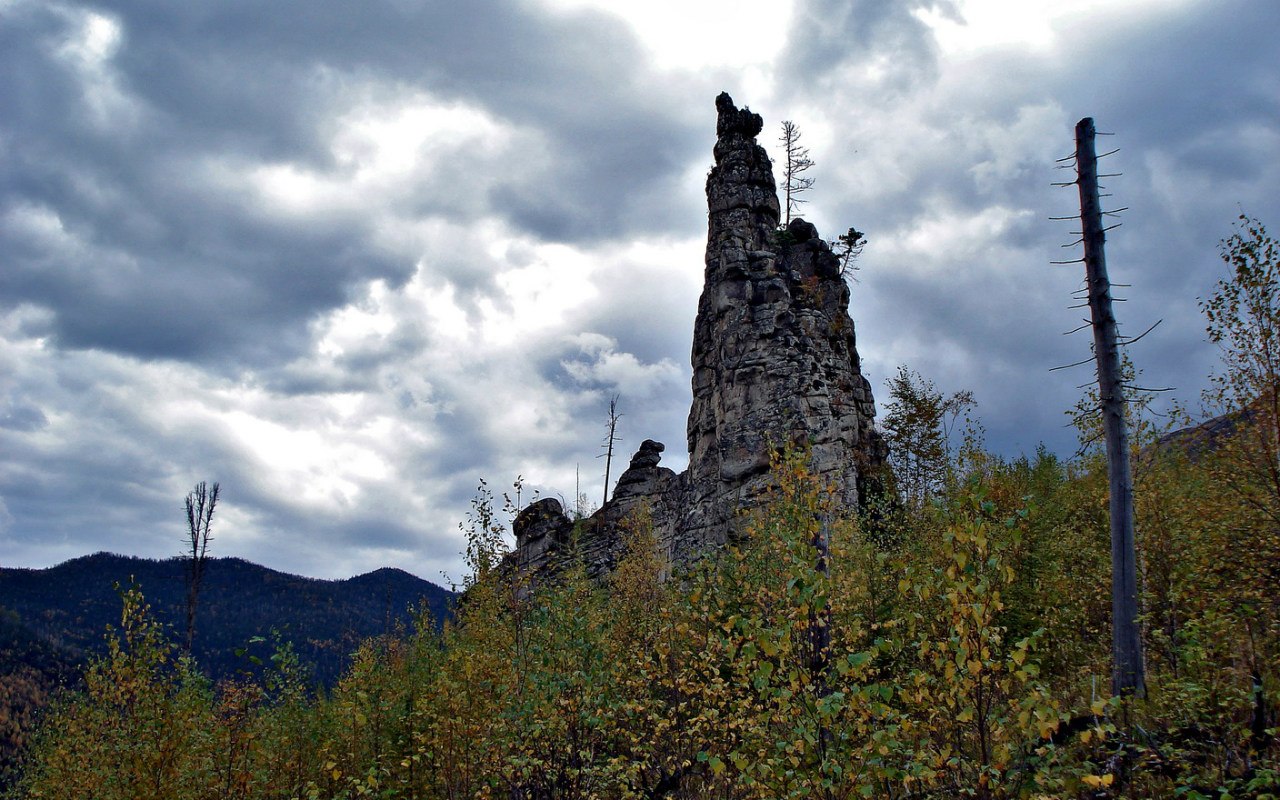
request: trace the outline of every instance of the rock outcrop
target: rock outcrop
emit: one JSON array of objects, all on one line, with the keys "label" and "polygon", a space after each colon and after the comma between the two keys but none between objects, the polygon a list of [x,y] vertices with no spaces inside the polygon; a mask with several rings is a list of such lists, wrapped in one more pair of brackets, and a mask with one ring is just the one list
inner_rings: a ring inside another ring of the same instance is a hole
[{"label": "rock outcrop", "polygon": [[780,230],[780,210],[771,161],[755,138],[764,127],[760,115],[736,107],[727,93],[717,97],[717,137],[713,166],[706,183],[709,217],[704,286],[693,331],[693,400],[688,423],[689,468],[681,475],[659,465],[664,445],[645,440],[620,479],[610,501],[576,530],[557,502],[544,500],[523,511],[516,523],[517,546],[511,557],[519,568],[536,571],[555,568],[557,559],[572,548],[593,575],[608,572],[621,554],[621,522],[642,507],[650,514],[658,539],[675,565],[688,563],[739,534],[740,510],[754,505],[770,484],[770,450],[795,442],[810,447],[813,469],[834,487],[842,506],[856,507],[864,477],[885,459],[885,447],[873,425],[874,407],[870,385],[861,374],[852,321],[848,314],[849,288],[840,273],[840,261],[810,223],[797,218]]}]

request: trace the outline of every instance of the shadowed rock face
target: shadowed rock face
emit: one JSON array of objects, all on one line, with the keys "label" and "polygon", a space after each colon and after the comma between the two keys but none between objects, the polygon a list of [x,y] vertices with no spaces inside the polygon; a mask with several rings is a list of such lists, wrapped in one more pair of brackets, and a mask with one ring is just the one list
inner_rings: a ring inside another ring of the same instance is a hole
[{"label": "shadowed rock face", "polygon": [[[658,539],[674,564],[684,564],[737,535],[741,509],[752,506],[770,484],[770,450],[791,443],[809,444],[813,469],[835,488],[840,504],[853,509],[858,502],[860,477],[885,460],[885,446],[873,427],[874,407],[870,386],[861,374],[852,321],[848,314],[849,288],[840,274],[839,261],[811,224],[796,218],[781,232],[778,227],[780,210],[770,158],[755,139],[764,125],[759,115],[737,107],[725,92],[715,100],[718,114],[714,164],[706,183],[709,215],[704,284],[694,328],[692,352],[693,398],[688,424],[689,469],[679,475],[659,465],[663,444],[646,440],[621,478],[609,503],[580,526],[575,551],[593,575],[611,570],[621,550],[619,523],[642,506],[650,512]],[[555,536],[521,537],[519,532],[514,564],[535,571],[554,568],[557,557],[569,549],[550,545]],[[562,512],[551,528],[564,531],[573,527]]]}]

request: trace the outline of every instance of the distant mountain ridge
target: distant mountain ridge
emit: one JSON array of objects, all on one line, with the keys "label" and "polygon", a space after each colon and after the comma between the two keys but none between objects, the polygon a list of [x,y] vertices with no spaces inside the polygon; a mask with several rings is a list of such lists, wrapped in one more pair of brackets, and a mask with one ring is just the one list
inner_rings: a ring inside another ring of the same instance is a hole
[{"label": "distant mountain ridge", "polygon": [[[247,656],[235,655],[238,648],[260,657],[268,655],[268,644],[250,641],[277,632],[281,640],[291,642],[303,662],[313,667],[317,681],[330,686],[339,676],[353,650],[366,638],[413,625],[412,608],[427,612],[438,626],[448,615],[455,593],[396,568],[384,568],[345,580],[322,580],[287,574],[237,558],[210,558],[198,602],[193,653],[199,666],[216,680],[255,668]],[[121,602],[115,586],[138,585],[157,619],[169,627],[175,644],[184,639],[185,561],[181,559],[156,560],[99,552],[44,569],[0,568],[0,606],[9,611],[12,623],[76,662],[102,650],[106,625],[119,625]]]}]

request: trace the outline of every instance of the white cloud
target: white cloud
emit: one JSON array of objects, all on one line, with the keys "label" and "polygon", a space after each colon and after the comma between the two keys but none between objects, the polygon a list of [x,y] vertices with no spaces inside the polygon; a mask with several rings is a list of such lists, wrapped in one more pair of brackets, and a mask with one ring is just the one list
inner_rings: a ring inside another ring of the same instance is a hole
[{"label": "white cloud", "polygon": [[579,11],[588,9],[616,16],[625,21],[647,49],[655,64],[666,69],[696,70],[710,67],[731,66],[737,69],[767,69],[785,44],[785,38],[778,33],[786,30],[794,12],[796,0],[702,0],[692,3],[682,0],[649,0],[643,3],[619,3],[612,0],[540,0],[546,7],[560,11]]},{"label": "white cloud", "polygon": [[930,27],[943,52],[949,56],[970,54],[977,51],[1005,48],[1028,49],[1042,52],[1061,46],[1064,40],[1080,33],[1078,26],[1101,28],[1125,18],[1148,18],[1162,14],[1177,13],[1194,0],[1127,0],[1123,4],[1107,0],[1075,0],[1065,3],[1055,0],[960,0],[958,14],[945,13],[933,7],[917,8],[913,13]]},{"label": "white cloud", "polygon": [[55,4],[54,8],[70,23],[67,35],[60,40],[50,44],[59,59],[68,66],[80,81],[82,105],[94,127],[100,132],[116,135],[135,128],[142,121],[142,109],[135,99],[128,95],[112,62],[124,42],[124,31],[118,19],[93,11]]},{"label": "white cloud", "polygon": [[667,358],[652,364],[642,363],[634,354],[617,351],[618,344],[614,339],[596,334],[587,333],[572,337],[585,360],[565,360],[560,363],[569,375],[583,384],[606,386],[610,392],[627,396],[631,402],[662,398],[667,394],[661,390],[670,388],[683,377],[682,370]]}]

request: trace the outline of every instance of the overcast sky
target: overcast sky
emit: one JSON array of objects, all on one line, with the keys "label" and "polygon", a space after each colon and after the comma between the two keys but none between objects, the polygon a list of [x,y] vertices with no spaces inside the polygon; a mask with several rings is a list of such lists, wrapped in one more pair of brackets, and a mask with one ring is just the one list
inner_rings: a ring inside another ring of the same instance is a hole
[{"label": "overcast sky", "polygon": [[1045,445],[1067,455],[1076,444],[1065,417],[1091,370],[1048,371],[1090,354],[1072,298],[1083,268],[1048,263],[1080,255],[1070,243],[1078,199],[1054,160],[1072,153],[1075,121],[1091,115],[1104,132],[1112,205],[1129,207],[1107,244],[1113,281],[1131,285],[1117,314],[1130,335],[1165,320],[1130,353],[1150,385],[1170,386],[1193,408],[1216,358],[1195,303],[1223,272],[1216,248],[1242,210],[1280,229],[1280,5],[1271,0],[768,0],[553,0],[77,1],[0,0],[0,565],[42,567],[99,549],[160,558],[178,553],[184,533],[183,497],[200,479],[223,484],[212,552],[314,577],[344,577],[391,565],[433,580],[460,573],[458,524],[481,477],[500,491],[522,474],[528,491],[573,497],[577,470],[583,491],[598,503],[604,462],[597,459],[609,396],[620,395],[622,465],[645,437],[667,443],[665,465],[684,468],[691,334],[703,268],[705,175],[712,162],[716,96],[722,89],[766,118],[763,142],[775,155],[778,123],[795,120],[816,164],[805,214],[829,239],[853,225],[869,236],[851,306],[865,371],[882,401],[885,379],[904,363],[949,391],[973,389],[990,446],[1009,457]]}]

